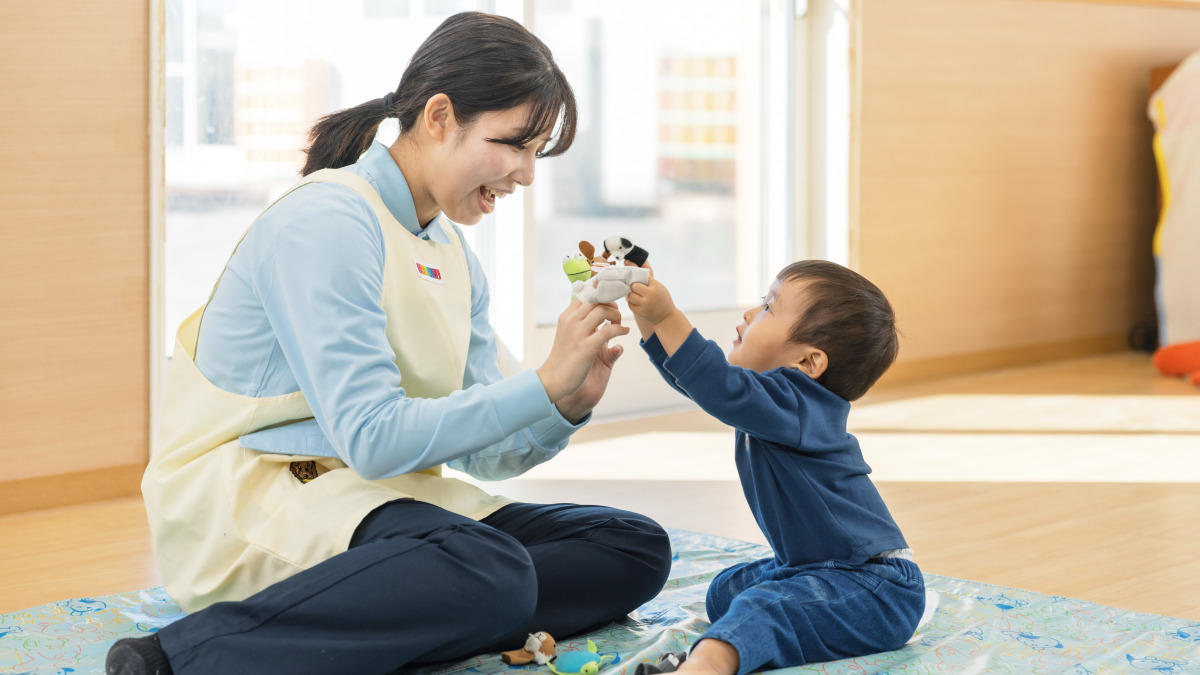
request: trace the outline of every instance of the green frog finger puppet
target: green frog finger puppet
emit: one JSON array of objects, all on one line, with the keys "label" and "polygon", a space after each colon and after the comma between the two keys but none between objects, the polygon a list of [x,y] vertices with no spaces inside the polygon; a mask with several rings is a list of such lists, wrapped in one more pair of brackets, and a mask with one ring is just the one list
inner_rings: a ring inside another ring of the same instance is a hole
[{"label": "green frog finger puppet", "polygon": [[574,254],[576,255],[563,257],[563,271],[571,282],[582,281],[586,282],[592,275],[591,262],[580,254]]}]

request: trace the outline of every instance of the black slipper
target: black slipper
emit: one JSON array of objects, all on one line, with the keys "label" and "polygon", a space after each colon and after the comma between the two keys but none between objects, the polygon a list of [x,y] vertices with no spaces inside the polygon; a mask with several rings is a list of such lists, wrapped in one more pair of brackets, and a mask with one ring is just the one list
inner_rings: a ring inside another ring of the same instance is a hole
[{"label": "black slipper", "polygon": [[105,671],[107,675],[174,675],[162,646],[156,633],[142,638],[127,638],[119,640],[111,647],[107,655]]},{"label": "black slipper", "polygon": [[676,652],[669,653],[660,658],[657,664],[653,664],[645,662],[637,664],[634,675],[658,675],[662,673],[669,673],[677,670],[682,662],[686,660],[687,656],[687,652]]}]

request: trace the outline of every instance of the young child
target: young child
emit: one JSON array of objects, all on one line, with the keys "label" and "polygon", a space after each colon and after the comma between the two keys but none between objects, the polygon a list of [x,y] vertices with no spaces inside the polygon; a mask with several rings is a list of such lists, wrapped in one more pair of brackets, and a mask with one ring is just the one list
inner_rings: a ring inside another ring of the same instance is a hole
[{"label": "young child", "polygon": [[[775,557],[729,567],[712,580],[705,604],[712,624],[677,670],[731,675],[859,656],[901,648],[914,633],[925,606],[924,581],[904,538],[870,479],[857,440],[846,431],[850,402],[862,396],[892,364],[899,348],[893,310],[881,291],[862,276],[835,263],[811,260],[792,263],[777,275],[761,305],[745,313],[727,358],[717,344],[700,336],[683,313],[676,308],[666,287],[652,275],[648,284],[633,284],[627,301],[643,337],[643,347],[668,383],[721,421],[735,428],[735,461],[749,505]],[[675,666],[666,659],[646,672],[663,672]]]}]

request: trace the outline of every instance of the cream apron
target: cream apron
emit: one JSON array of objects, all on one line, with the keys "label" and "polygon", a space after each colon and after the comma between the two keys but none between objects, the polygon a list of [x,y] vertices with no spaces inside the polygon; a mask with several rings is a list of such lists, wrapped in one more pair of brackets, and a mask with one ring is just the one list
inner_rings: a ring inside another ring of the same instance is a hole
[{"label": "cream apron", "polygon": [[[311,418],[312,412],[301,392],[259,399],[225,392],[208,381],[193,364],[203,306],[181,324],[169,370],[158,445],[141,482],[161,576],[168,594],[185,610],[194,611],[215,602],[241,599],[346,550],[356,528],[369,512],[388,501],[407,498],[428,502],[473,519],[481,519],[511,501],[489,495],[466,482],[442,477],[440,467],[373,482],[359,477],[339,459],[260,452],[240,447],[239,437],[258,430]],[[444,228],[449,245],[416,238],[395,220],[371,185],[354,173],[324,169],[307,177],[291,189],[313,182],[335,182],[354,189],[372,205],[383,230],[385,261],[381,304],[388,318],[387,333],[408,397],[440,398],[462,387],[469,340],[471,295],[466,260],[458,235],[440,218],[428,226]],[[290,469],[291,462],[315,460],[320,477],[303,484]]]}]

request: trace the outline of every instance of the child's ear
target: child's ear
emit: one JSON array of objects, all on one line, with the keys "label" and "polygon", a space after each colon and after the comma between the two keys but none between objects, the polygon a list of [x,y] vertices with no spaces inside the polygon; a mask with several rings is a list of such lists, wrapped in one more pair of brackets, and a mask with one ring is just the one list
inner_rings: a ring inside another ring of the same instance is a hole
[{"label": "child's ear", "polygon": [[795,367],[804,372],[811,378],[815,380],[819,378],[826,370],[828,366],[828,358],[826,353],[821,349],[808,345],[803,345],[799,358],[795,365]]}]

